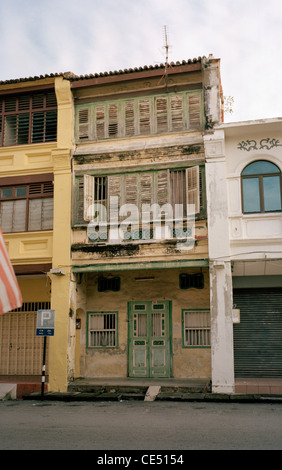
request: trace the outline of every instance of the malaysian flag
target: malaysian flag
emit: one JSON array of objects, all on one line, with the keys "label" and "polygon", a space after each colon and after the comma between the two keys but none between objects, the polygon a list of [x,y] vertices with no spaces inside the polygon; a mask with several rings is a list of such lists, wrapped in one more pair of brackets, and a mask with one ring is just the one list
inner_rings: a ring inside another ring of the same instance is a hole
[{"label": "malaysian flag", "polygon": [[22,297],[15,274],[9,258],[8,254],[1,229],[0,230],[0,314],[3,314],[17,308],[21,307],[22,303]]}]

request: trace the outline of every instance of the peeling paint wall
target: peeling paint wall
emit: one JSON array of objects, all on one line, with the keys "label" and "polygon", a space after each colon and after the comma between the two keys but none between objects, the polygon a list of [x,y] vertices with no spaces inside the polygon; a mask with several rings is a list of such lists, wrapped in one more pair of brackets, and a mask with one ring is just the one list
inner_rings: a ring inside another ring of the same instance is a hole
[{"label": "peeling paint wall", "polygon": [[[121,290],[117,292],[97,292],[98,274],[83,274],[77,288],[76,306],[79,311],[79,316],[81,320],[80,341],[80,375],[86,377],[126,377],[128,373],[128,301],[143,301],[168,300],[172,301],[172,332],[172,376],[179,378],[210,378],[211,368],[210,348],[182,348],[182,309],[192,309],[209,308],[209,282],[208,269],[202,267],[204,274],[205,288],[200,290],[196,289],[183,290],[179,289],[179,274],[188,270],[156,270],[148,272],[138,271],[114,273],[121,278]],[[86,349],[86,311],[118,311],[118,348],[107,350]],[[154,279],[146,281],[139,281],[135,279],[147,277]],[[192,269],[188,272],[199,272],[199,268]]]}]

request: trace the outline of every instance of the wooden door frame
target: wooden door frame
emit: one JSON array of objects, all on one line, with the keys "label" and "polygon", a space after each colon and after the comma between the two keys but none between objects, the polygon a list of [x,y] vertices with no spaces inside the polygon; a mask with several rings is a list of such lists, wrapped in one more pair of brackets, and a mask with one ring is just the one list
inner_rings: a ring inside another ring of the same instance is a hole
[{"label": "wooden door frame", "polygon": [[[173,351],[172,342],[173,338],[172,331],[172,300],[163,300],[163,301],[168,302],[168,313],[169,317],[168,319],[169,335],[168,339],[169,351],[169,377],[163,377],[167,378],[173,377]],[[128,324],[127,347],[127,375],[129,378],[130,358],[130,324],[129,320],[130,312],[130,307],[133,303],[138,302],[150,302],[151,304],[155,301],[151,300],[134,300],[130,301],[127,301],[127,318]],[[153,379],[153,377],[144,377],[147,379]],[[161,300],[157,300],[157,302],[163,302]],[[161,379],[162,377],[157,377]]]}]

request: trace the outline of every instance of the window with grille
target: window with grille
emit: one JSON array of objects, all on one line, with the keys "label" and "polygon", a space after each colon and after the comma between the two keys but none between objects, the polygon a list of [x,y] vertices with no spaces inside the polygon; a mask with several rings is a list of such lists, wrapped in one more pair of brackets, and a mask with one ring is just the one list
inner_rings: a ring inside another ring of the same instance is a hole
[{"label": "window with grille", "polygon": [[113,101],[103,101],[92,103],[77,105],[76,122],[77,141],[109,139],[123,137],[129,137],[137,135],[148,135],[187,130],[192,129],[200,129],[203,125],[202,96],[201,89],[187,92],[171,93],[162,95],[134,98],[121,99]]},{"label": "window with grille", "polygon": [[4,186],[0,187],[0,225],[3,233],[49,230],[53,229],[53,185],[52,181],[46,181],[10,186]]},{"label": "window with grille", "polygon": [[[174,219],[176,220],[189,215],[186,210],[187,204],[195,210],[195,214],[199,214],[201,218],[205,217],[205,213],[206,209],[205,204],[204,183],[204,167],[194,166],[185,169],[173,170],[160,170],[103,176],[84,175],[76,177],[75,224],[83,224],[94,219],[98,222],[104,221],[106,230],[106,224],[109,219],[110,208],[112,211],[114,206],[109,207],[109,197],[115,197],[118,199],[119,207],[126,204],[133,204],[137,207],[140,218],[143,215],[143,220],[152,220],[152,213],[146,213],[146,208],[150,208],[154,203],[161,207],[166,204],[171,204],[174,211]],[[91,208],[97,203],[105,208],[105,213],[99,212],[99,220]],[[144,233],[140,236],[138,223],[134,229],[137,239],[144,238]],[[117,215],[117,220],[121,223],[127,216]],[[152,238],[150,232],[150,226],[146,227],[148,234],[147,238]],[[174,230],[173,237],[178,237],[178,230]],[[108,217],[100,218],[107,213]],[[182,204],[183,210],[178,209]],[[104,240],[108,239],[105,233]]]},{"label": "window with grille", "polygon": [[117,312],[88,312],[88,341],[87,348],[112,348],[117,347]]},{"label": "window with grille", "polygon": [[55,92],[50,91],[35,93],[31,94],[0,96],[0,146],[4,146],[21,145],[44,142],[56,141],[57,135],[57,105]]},{"label": "window with grille", "polygon": [[182,317],[183,325],[183,347],[210,347],[210,310],[182,310],[183,319]]}]

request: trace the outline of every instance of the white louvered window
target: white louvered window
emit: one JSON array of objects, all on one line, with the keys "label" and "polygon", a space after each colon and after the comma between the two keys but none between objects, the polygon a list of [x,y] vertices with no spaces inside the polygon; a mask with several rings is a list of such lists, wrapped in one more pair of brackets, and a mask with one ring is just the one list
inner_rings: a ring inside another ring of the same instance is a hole
[{"label": "white louvered window", "polygon": [[199,129],[203,126],[202,97],[202,92],[198,90],[188,92],[170,93],[161,95],[128,99],[123,99],[112,101],[103,101],[77,105],[77,114],[76,118],[77,138],[80,142],[87,140],[98,140],[118,138],[135,136],[150,135],[187,130],[194,130]]},{"label": "white louvered window", "polygon": [[183,310],[183,347],[210,347],[210,310]]},{"label": "white louvered window", "polygon": [[52,181],[42,182],[15,186],[3,186],[0,190],[0,225],[3,233],[31,231],[51,230],[53,227],[53,185]]},{"label": "white louvered window", "polygon": [[112,348],[117,346],[117,312],[88,312],[88,348]]}]

